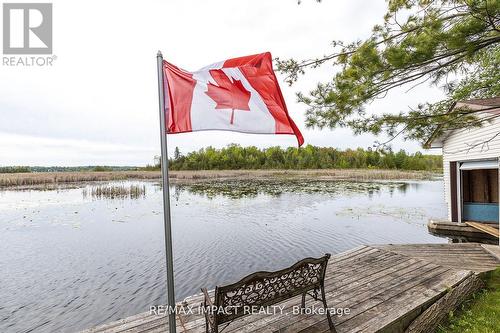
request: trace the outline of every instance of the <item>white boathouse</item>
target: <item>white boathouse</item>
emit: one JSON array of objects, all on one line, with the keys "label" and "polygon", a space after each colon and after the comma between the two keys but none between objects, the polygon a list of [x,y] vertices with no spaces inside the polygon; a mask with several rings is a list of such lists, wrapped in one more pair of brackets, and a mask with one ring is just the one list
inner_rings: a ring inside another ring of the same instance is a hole
[{"label": "white boathouse", "polygon": [[472,222],[499,223],[499,168],[500,146],[500,97],[495,98],[479,99],[457,102],[452,107],[450,112],[457,108],[468,108],[477,112],[478,117],[485,119],[482,127],[450,130],[440,135],[433,135],[425,144],[425,148],[441,148],[443,155],[445,194],[446,201],[448,205],[448,212],[449,220],[455,222]]}]

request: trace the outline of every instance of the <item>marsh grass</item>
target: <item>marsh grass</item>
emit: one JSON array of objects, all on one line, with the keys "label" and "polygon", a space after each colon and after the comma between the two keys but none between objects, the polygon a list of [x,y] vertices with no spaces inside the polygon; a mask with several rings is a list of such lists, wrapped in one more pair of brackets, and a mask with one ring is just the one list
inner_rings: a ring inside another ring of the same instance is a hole
[{"label": "marsh grass", "polygon": [[147,180],[148,179],[159,179],[161,175],[159,172],[137,171],[125,172],[118,171],[116,172],[59,172],[37,173],[0,174],[0,187],[42,187],[50,185],[67,184],[71,183],[88,182],[111,181],[115,181],[133,179]]},{"label": "marsh grass", "polygon": [[432,179],[440,175],[436,173],[427,171],[410,171],[398,170],[376,169],[315,169],[311,170],[213,170],[191,171],[171,171],[170,176],[173,180],[184,181],[192,181],[220,179],[238,179],[242,180],[255,179],[284,178],[299,179],[332,180],[354,180],[358,181],[377,180],[421,180]]},{"label": "marsh grass", "polygon": [[145,185],[131,185],[127,186],[123,185],[100,185],[96,186],[93,186],[82,189],[82,193],[84,197],[90,196],[95,199],[114,199],[118,198],[123,199],[127,198],[134,199],[145,197],[146,189]]},{"label": "marsh grass", "polygon": [[[352,180],[357,181],[380,180],[422,180],[434,178],[438,174],[424,171],[380,170],[372,169],[323,169],[319,170],[217,170],[195,171],[170,171],[170,178],[173,183],[177,183],[210,180],[219,180],[236,179],[240,180],[261,179],[280,179],[285,178],[325,180]],[[152,180],[160,179],[161,175],[160,171],[130,171],[96,172],[65,172],[31,173],[0,174],[0,188],[13,187],[54,187],[61,184],[66,184],[84,182],[115,181],[136,179],[141,180]]]}]

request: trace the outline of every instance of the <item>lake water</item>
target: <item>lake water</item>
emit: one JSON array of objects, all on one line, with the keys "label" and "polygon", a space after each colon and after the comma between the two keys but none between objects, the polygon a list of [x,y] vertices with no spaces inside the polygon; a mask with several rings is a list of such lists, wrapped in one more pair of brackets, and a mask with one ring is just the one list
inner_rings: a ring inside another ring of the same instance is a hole
[{"label": "lake water", "polygon": [[[45,191],[0,191],[0,332],[74,332],[148,310],[150,306],[166,303],[161,187],[156,182],[121,182],[108,185],[139,185],[145,187],[145,195],[135,199],[103,199],[90,196],[92,185],[76,188]],[[327,252],[335,254],[362,244],[385,243],[445,243],[446,239],[434,237],[427,232],[426,223],[429,218],[442,218],[446,216],[442,181],[376,182],[371,183],[312,181],[232,181],[201,184],[172,186],[173,241],[177,300],[198,292],[201,287],[212,288],[217,285],[233,282],[254,271],[281,269],[307,256],[320,256]]]}]

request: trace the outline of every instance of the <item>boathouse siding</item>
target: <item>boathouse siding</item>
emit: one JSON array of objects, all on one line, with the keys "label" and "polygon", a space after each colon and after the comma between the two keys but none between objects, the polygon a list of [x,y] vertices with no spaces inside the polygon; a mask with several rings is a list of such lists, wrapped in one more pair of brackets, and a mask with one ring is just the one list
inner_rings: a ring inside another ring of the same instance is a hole
[{"label": "boathouse siding", "polygon": [[[465,105],[472,110],[477,110],[488,109],[478,115],[481,117],[486,117],[492,121],[485,123],[482,127],[466,129],[460,129],[452,131],[432,140],[428,146],[431,148],[442,148],[443,160],[444,193],[446,202],[448,207],[448,217],[450,221],[463,221],[463,211],[467,208],[462,206],[463,193],[461,193],[460,174],[460,167],[461,163],[472,162],[489,163],[490,166],[495,164],[498,169],[498,159],[500,156],[500,117],[493,117],[500,113],[500,108],[494,109],[490,106],[480,104],[492,104],[492,101],[479,104],[464,102],[456,103],[455,108],[461,107]],[[496,208],[498,205],[498,170],[495,180],[493,191],[496,191]],[[496,98],[493,102],[498,104],[500,98]],[[491,210],[495,207],[489,207],[491,216]],[[498,216],[498,208],[496,213]]]}]

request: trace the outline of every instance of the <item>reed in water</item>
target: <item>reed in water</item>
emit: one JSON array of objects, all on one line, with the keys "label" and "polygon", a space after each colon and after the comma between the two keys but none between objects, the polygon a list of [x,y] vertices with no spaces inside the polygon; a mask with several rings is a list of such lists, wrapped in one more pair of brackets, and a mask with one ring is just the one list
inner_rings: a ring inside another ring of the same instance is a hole
[{"label": "reed in water", "polygon": [[145,196],[146,190],[145,185],[131,185],[127,186],[123,185],[101,185],[97,186],[87,187],[82,190],[83,197],[91,196],[92,198],[101,199],[129,198],[134,199],[140,198]]},{"label": "reed in water", "polygon": [[149,179],[160,179],[160,172],[150,171],[125,171],[95,172],[89,171],[87,172],[51,172],[29,173],[24,173],[0,174],[0,187],[11,187],[15,186],[20,187],[24,187],[50,185],[56,185],[72,183],[86,182],[109,181],[136,179],[144,180]]}]

